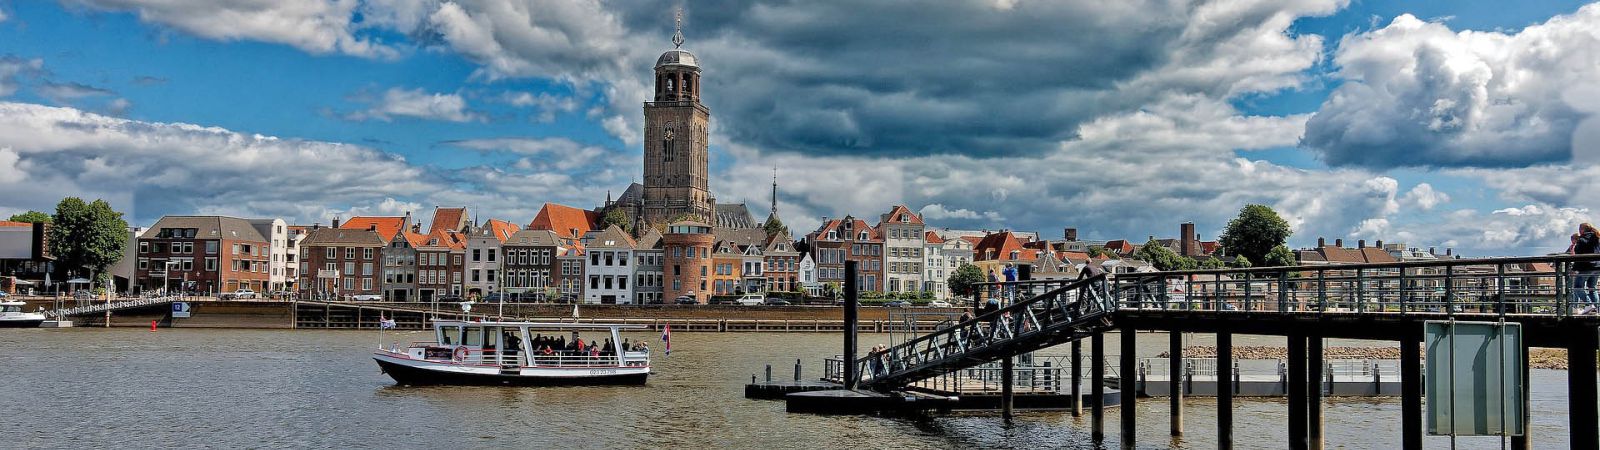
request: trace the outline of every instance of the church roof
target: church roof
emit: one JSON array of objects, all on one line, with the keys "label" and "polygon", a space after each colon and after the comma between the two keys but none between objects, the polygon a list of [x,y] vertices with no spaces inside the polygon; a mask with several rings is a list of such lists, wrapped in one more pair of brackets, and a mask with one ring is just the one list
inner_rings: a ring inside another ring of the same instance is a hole
[{"label": "church roof", "polygon": [[759,228],[759,224],[755,222],[746,204],[742,203],[736,204],[715,204],[715,226],[725,228]]},{"label": "church roof", "polygon": [[698,69],[698,59],[690,52],[678,49],[674,49],[663,53],[658,59],[656,66],[658,68],[665,66],[686,66]]}]

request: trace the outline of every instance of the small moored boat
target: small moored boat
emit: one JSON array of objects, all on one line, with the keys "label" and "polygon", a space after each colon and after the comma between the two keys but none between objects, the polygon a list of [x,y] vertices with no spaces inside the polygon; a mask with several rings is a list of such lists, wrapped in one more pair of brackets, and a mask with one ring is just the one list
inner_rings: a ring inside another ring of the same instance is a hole
[{"label": "small moored boat", "polygon": [[43,314],[23,312],[23,308],[27,305],[23,302],[19,301],[0,301],[0,328],[26,328],[37,327],[47,318]]},{"label": "small moored boat", "polygon": [[650,372],[649,349],[642,342],[625,346],[619,335],[623,329],[646,329],[638,325],[482,321],[434,321],[435,340],[379,349],[373,356],[382,370],[401,385],[547,385],[644,384]]}]

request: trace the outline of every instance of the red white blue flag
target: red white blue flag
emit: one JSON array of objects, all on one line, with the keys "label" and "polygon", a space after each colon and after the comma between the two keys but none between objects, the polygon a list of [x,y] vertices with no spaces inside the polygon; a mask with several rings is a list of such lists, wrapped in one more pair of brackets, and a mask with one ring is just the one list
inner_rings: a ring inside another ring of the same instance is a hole
[{"label": "red white blue flag", "polygon": [[670,322],[664,326],[663,330],[662,339],[665,345],[665,354],[669,356],[671,352],[670,333]]}]

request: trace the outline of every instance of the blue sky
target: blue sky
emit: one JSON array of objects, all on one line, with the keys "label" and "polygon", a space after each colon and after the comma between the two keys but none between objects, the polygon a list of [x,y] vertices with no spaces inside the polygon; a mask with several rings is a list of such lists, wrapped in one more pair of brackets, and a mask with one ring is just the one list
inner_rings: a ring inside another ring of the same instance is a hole
[{"label": "blue sky", "polygon": [[[1575,223],[1591,220],[1594,162],[1581,156],[1599,140],[1584,99],[1596,98],[1593,61],[1600,8],[1570,1],[1377,1],[1042,2],[956,1],[939,8],[826,1],[804,3],[684,1],[686,45],[703,60],[705,101],[713,112],[713,189],[723,202],[745,201],[764,212],[772,167],[779,167],[782,216],[798,228],[814,227],[821,216],[876,216],[903,202],[938,226],[1038,230],[1051,237],[1068,225],[1101,239],[1175,234],[1179,221],[1193,220],[1208,239],[1245,203],[1272,204],[1297,226],[1291,244],[1306,245],[1319,236],[1456,247],[1479,254],[1523,254],[1559,250]],[[544,201],[591,207],[639,177],[641,112],[654,55],[671,48],[672,7],[608,1],[477,0],[447,3],[425,0],[236,2],[224,1],[63,0],[0,3],[0,191],[0,214],[48,208],[63,194],[108,198],[145,225],[164,214],[205,213],[284,217],[303,224],[353,214],[427,213],[436,205],[466,205],[482,216],[526,222]]]}]

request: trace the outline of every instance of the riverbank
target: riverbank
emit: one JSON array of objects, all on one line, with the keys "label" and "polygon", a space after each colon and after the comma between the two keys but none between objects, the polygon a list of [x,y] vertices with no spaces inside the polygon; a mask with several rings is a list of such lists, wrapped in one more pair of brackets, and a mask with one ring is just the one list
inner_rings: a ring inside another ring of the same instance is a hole
[{"label": "riverbank", "polygon": [[[1324,359],[1373,359],[1396,360],[1400,358],[1400,348],[1395,347],[1328,347],[1323,350]],[[1538,369],[1564,370],[1568,368],[1566,350],[1557,348],[1530,348],[1529,355],[1531,368]],[[1261,346],[1234,346],[1232,355],[1238,359],[1270,360],[1275,359],[1287,359],[1287,349],[1283,347]],[[1190,346],[1183,349],[1184,358],[1216,358],[1216,346]],[[1160,352],[1157,358],[1168,358],[1169,352]]]}]

